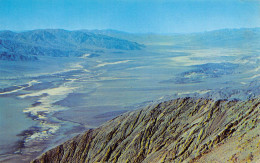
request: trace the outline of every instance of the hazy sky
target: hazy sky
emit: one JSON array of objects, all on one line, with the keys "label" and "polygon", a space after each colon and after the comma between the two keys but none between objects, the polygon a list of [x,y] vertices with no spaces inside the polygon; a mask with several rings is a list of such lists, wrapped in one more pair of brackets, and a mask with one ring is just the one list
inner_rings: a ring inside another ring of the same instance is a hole
[{"label": "hazy sky", "polygon": [[50,28],[61,28],[70,30],[81,29],[113,29],[131,32],[144,32],[167,33],[184,33],[204,31],[225,28],[260,27],[260,0],[0,0],[0,30],[24,30]]}]

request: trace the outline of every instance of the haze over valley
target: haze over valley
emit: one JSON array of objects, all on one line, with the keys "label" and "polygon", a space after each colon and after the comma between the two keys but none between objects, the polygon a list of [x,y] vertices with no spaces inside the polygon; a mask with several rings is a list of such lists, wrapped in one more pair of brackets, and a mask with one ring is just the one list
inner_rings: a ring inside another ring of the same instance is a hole
[{"label": "haze over valley", "polygon": [[156,104],[163,101],[184,97],[204,98],[216,100],[222,99],[235,100],[246,100],[259,97],[260,91],[259,83],[260,61],[260,28],[243,28],[241,29],[226,29],[207,32],[184,34],[135,34],[111,30],[85,30],[71,31],[59,29],[45,29],[22,32],[0,31],[0,99],[1,107],[0,130],[5,131],[0,137],[0,161],[6,161],[19,159],[23,162],[27,162],[43,152],[88,129],[97,127],[123,113],[141,108],[147,105]]}]

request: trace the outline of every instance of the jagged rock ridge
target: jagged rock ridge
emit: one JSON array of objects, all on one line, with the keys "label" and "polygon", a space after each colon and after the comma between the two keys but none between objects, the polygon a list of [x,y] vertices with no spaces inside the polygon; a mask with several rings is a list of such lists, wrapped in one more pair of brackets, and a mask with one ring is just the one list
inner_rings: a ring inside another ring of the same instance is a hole
[{"label": "jagged rock ridge", "polygon": [[48,151],[32,162],[34,163],[43,162],[127,162],[208,162],[216,161],[223,162],[232,161],[237,162],[256,161],[260,159],[259,152],[260,154],[260,118],[259,114],[260,108],[260,99],[254,99],[247,101],[231,101],[219,100],[217,101],[205,99],[183,98],[165,102],[121,115],[96,129],[92,129]]}]

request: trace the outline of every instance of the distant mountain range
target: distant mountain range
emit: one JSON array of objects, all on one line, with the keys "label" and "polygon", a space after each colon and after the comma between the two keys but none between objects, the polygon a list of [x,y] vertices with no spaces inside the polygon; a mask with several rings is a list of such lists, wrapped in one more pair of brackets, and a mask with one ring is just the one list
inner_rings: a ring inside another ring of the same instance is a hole
[{"label": "distant mountain range", "polygon": [[215,47],[246,48],[255,47],[260,45],[260,28],[243,28],[239,29],[224,29],[205,32],[185,34],[157,34],[153,33],[139,34],[132,34],[124,32],[113,30],[92,30],[93,33],[106,35],[108,36],[115,37],[132,41],[136,41],[140,43],[147,44],[166,43],[166,45],[171,45],[177,47],[195,47],[206,48]]},{"label": "distant mountain range", "polygon": [[69,31],[61,29],[51,29],[35,30],[23,32],[0,31],[0,60],[38,60],[37,56],[52,56],[56,57],[69,56],[80,56],[86,53],[102,53],[104,49],[131,50],[140,50],[146,45],[161,45],[162,43],[166,45],[178,48],[210,48],[214,47],[233,48],[243,48],[260,47],[260,28],[245,28],[241,29],[225,29],[199,33],[183,34],[135,34],[113,30],[87,30]]},{"label": "distant mountain range", "polygon": [[37,60],[37,56],[52,56],[56,57],[69,56],[80,56],[86,53],[93,52],[102,52],[103,49],[108,49],[131,50],[139,50],[144,46],[135,42],[128,41],[126,40],[108,36],[87,31],[70,31],[59,29],[47,29],[45,30],[36,30],[16,33],[11,31],[0,31],[0,60]]},{"label": "distant mountain range", "polygon": [[249,48],[254,47],[254,48],[260,45],[260,28],[244,28],[240,29],[224,29],[201,33],[187,34],[182,36],[178,36],[188,44],[190,43],[191,45],[205,47],[220,47],[241,48]]}]

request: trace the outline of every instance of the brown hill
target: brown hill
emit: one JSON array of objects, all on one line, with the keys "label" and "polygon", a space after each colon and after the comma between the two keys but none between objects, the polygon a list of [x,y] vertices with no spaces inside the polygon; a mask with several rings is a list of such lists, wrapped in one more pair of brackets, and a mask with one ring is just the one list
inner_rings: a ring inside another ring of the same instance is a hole
[{"label": "brown hill", "polygon": [[229,162],[255,162],[260,161],[260,99],[255,99],[247,101],[227,101],[221,100],[217,101],[204,99],[183,98],[164,102],[154,106],[149,106],[144,109],[126,113],[110,121],[96,129],[89,130],[83,134],[76,137],[48,151],[33,161],[33,163],[44,162],[61,162],[66,163],[71,162],[75,163],[86,162],[148,162]]}]

